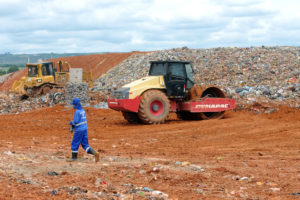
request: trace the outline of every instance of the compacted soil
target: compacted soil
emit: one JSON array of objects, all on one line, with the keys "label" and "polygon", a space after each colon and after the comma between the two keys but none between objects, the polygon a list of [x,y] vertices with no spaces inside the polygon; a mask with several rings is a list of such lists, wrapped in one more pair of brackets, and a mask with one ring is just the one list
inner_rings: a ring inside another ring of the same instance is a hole
[{"label": "compacted soil", "polygon": [[119,112],[101,109],[86,108],[89,128],[89,144],[101,154],[100,162],[95,163],[92,156],[85,153],[80,146],[79,153],[79,161],[70,163],[65,161],[70,157],[70,145],[72,137],[68,125],[73,116],[74,111],[70,108],[61,105],[55,107],[24,113],[0,116],[0,199],[181,199],[300,199],[300,114],[299,109],[282,108],[278,111],[270,114],[256,114],[240,111],[236,112],[232,111],[225,114],[225,119],[220,119],[197,121],[182,121],[177,119],[174,113],[167,122],[161,125],[132,125],[127,123]]}]

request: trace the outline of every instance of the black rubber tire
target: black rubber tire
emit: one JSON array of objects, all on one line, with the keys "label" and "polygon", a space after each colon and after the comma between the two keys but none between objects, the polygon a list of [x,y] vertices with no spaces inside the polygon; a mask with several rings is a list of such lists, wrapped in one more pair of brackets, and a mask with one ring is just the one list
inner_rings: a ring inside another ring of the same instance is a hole
[{"label": "black rubber tire", "polygon": [[137,113],[131,112],[122,111],[122,114],[125,120],[126,120],[130,123],[132,124],[141,123],[141,120],[139,118]]},{"label": "black rubber tire", "polygon": [[[202,98],[209,97],[225,98],[226,97],[222,90],[216,87],[208,87],[202,86],[202,87],[195,85],[194,88],[191,89],[190,99],[188,100],[193,101],[195,101]],[[222,118],[225,112],[226,111],[218,112],[211,112],[197,113],[193,113],[185,111],[183,111],[176,113],[178,118],[178,119],[187,120],[206,120],[211,119]]]},{"label": "black rubber tire", "polygon": [[200,120],[204,119],[202,117],[202,113],[193,113],[185,111],[183,111],[175,113],[177,114],[177,118],[183,120],[188,120],[186,121],[193,120]]},{"label": "black rubber tire", "polygon": [[159,124],[164,123],[167,118],[169,117],[170,109],[170,103],[168,98],[165,94],[164,92],[157,90],[149,90],[144,93],[141,97],[141,99],[139,107],[138,116],[142,123],[147,124]]}]

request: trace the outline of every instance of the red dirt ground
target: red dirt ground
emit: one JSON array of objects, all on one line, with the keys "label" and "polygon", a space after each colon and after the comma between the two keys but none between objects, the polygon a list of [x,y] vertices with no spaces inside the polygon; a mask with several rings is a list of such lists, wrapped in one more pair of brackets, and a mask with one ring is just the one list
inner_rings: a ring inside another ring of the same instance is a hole
[{"label": "red dirt ground", "polygon": [[[132,184],[136,187],[147,187],[164,192],[172,199],[299,199],[300,189],[300,109],[283,108],[279,111],[271,114],[262,114],[258,115],[244,112],[228,112],[224,119],[201,121],[180,121],[173,114],[165,125],[130,125],[122,118],[121,113],[115,111],[87,108],[87,114],[89,131],[89,140],[92,147],[101,152],[101,159],[99,163],[94,164],[92,156],[86,155],[80,147],[80,161],[73,163],[68,163],[64,160],[70,155],[70,144],[72,136],[68,131],[68,122],[72,119],[73,111],[62,106],[54,107],[16,115],[4,115],[0,117],[1,136],[0,141],[0,199],[121,199],[106,194],[118,195],[123,194],[123,199],[146,199],[146,192],[128,192],[128,187]],[[57,176],[48,175],[49,170],[57,172]]]}]

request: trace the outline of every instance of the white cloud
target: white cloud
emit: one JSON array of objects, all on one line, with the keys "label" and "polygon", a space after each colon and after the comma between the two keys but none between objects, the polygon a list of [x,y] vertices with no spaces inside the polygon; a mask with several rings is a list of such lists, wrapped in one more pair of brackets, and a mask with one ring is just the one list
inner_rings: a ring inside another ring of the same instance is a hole
[{"label": "white cloud", "polygon": [[300,2],[295,0],[282,1],[278,0],[169,0],[69,0],[62,1],[58,0],[29,0],[25,1],[17,0],[0,0],[0,53],[9,51],[13,53],[64,52],[84,52],[152,50],[187,46],[193,48],[200,48],[224,46],[286,45],[300,45],[300,14],[298,10]]}]

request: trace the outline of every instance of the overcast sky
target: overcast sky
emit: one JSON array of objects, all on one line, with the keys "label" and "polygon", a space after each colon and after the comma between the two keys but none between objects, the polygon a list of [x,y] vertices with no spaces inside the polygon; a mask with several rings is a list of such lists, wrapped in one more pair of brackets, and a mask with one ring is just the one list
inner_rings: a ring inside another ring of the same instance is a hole
[{"label": "overcast sky", "polygon": [[143,51],[167,49],[186,46],[190,48],[233,47],[259,46],[263,45],[296,46],[300,46],[300,1],[296,0],[0,0],[0,53],[48,53],[53,52],[57,53],[86,52],[125,52],[138,50]]}]

